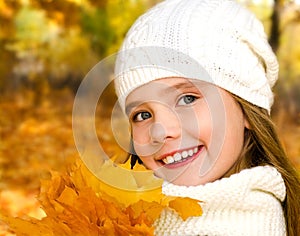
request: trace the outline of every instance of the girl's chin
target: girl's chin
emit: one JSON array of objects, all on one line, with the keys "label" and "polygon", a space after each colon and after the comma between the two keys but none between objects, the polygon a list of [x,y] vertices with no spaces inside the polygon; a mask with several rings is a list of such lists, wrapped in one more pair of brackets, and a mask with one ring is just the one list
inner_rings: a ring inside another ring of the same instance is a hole
[{"label": "girl's chin", "polygon": [[194,186],[199,185],[205,183],[205,179],[200,178],[200,176],[195,178],[196,175],[194,174],[195,175],[185,172],[184,174],[182,171],[178,171],[178,169],[172,169],[160,168],[160,170],[159,171],[155,171],[154,174],[155,176],[164,180],[168,182],[176,185],[185,186]]},{"label": "girl's chin", "polygon": [[200,179],[194,180],[182,178],[176,178],[178,179],[171,180],[171,179],[166,181],[169,182],[175,185],[182,186],[196,186],[204,184]]}]

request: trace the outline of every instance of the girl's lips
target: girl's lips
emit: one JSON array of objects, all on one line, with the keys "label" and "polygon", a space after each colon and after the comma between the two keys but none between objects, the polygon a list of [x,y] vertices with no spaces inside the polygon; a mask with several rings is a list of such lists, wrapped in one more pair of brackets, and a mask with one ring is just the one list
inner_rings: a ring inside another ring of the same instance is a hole
[{"label": "girl's lips", "polygon": [[191,162],[198,157],[198,155],[202,150],[204,146],[202,145],[179,151],[171,153],[172,154],[164,155],[160,160],[160,162],[162,162],[164,167],[171,169],[177,168],[187,164]]}]

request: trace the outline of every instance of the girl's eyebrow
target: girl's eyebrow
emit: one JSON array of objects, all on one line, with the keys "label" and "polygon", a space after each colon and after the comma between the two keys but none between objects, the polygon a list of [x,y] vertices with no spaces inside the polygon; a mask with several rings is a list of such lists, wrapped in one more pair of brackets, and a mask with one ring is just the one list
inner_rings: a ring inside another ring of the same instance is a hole
[{"label": "girl's eyebrow", "polygon": [[135,101],[133,102],[132,102],[127,105],[126,104],[125,112],[127,116],[129,115],[131,110],[135,107],[143,103],[142,101]]},{"label": "girl's eyebrow", "polygon": [[182,82],[172,85],[171,85],[167,88],[165,88],[162,92],[162,96],[166,96],[165,95],[171,92],[185,92],[186,89],[190,90],[190,92],[198,93],[202,94],[199,88],[191,82],[189,81],[184,81],[186,82]]},{"label": "girl's eyebrow", "polygon": [[163,94],[174,91],[185,89],[196,89],[198,91],[200,90],[191,82],[180,82],[182,83],[178,83],[174,85],[170,86],[169,87],[164,89]]}]

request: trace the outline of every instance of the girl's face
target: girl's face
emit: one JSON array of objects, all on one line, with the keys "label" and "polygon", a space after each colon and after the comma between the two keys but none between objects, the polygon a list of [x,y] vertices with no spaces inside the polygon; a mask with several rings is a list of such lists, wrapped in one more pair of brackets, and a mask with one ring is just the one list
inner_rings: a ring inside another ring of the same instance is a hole
[{"label": "girl's face", "polygon": [[157,176],[175,184],[189,186],[203,184],[213,181],[229,174],[240,156],[244,139],[244,130],[247,123],[239,105],[228,92],[209,83],[181,78],[165,78],[150,82],[136,89],[128,95],[126,102],[126,113],[128,114],[132,130],[132,135],[135,151],[147,168],[152,169]]}]

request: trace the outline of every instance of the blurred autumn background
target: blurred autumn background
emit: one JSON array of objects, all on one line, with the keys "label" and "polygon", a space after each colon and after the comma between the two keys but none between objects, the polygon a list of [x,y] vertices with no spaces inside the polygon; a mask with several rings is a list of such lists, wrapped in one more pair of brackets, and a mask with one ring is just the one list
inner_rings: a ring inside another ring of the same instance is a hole
[{"label": "blurred autumn background", "polygon": [[[72,109],[74,97],[80,83],[88,71],[100,60],[116,52],[123,38],[135,18],[160,0],[0,0],[0,212],[7,215],[23,217],[30,216],[40,218],[45,215],[36,198],[40,191],[41,179],[49,178],[51,171],[64,172],[78,157],[72,134]],[[275,89],[276,98],[272,113],[283,143],[289,156],[296,167],[300,170],[300,1],[276,0],[245,0],[241,2],[251,9],[263,22],[271,44],[279,59],[280,65],[280,77]],[[112,155],[121,151],[113,144],[111,134],[103,127],[100,131],[107,149]],[[13,234],[4,223],[0,223],[0,235]]]}]

